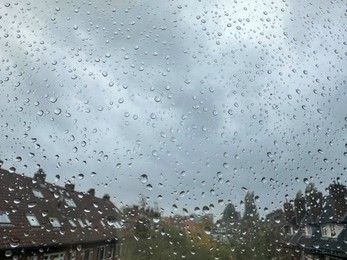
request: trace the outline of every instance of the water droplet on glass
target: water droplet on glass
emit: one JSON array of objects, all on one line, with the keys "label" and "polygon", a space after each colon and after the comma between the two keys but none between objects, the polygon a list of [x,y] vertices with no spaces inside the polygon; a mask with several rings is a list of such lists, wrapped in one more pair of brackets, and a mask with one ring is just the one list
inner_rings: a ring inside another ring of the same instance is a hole
[{"label": "water droplet on glass", "polygon": [[142,174],[140,177],[141,184],[142,183],[146,183],[148,180],[148,176],[146,174]]}]

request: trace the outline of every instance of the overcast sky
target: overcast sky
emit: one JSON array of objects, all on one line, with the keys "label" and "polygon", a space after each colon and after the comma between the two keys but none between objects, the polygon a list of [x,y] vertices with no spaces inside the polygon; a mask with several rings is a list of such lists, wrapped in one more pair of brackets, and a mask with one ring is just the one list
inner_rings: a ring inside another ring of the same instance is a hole
[{"label": "overcast sky", "polygon": [[342,1],[242,1],[127,1],[33,1],[0,3],[0,81],[1,95],[0,116],[2,141],[0,155],[4,168],[16,167],[16,172],[31,176],[40,166],[46,171],[49,181],[61,186],[67,181],[72,181],[80,192],[95,186],[98,197],[107,192],[118,207],[138,202],[140,193],[148,196],[150,205],[156,203],[168,213],[182,214],[185,207],[192,214],[195,207],[210,206],[210,212],[218,216],[227,202],[233,202],[241,211],[241,201],[247,190],[255,190],[262,215],[266,207],[270,209],[281,207],[286,196],[290,199],[309,182],[314,182],[321,191],[338,176],[345,184],[347,149],[347,86],[346,81],[347,55],[346,4]]}]

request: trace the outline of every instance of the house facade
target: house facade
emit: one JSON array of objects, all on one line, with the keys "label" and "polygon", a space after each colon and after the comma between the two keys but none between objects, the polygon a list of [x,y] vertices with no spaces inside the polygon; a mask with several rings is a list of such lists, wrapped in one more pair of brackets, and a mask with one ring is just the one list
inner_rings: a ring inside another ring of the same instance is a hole
[{"label": "house facade", "polygon": [[285,237],[284,246],[292,248],[294,259],[311,260],[326,260],[347,259],[347,205],[346,201],[347,195],[347,191],[346,187],[340,184],[333,184],[328,187],[329,193],[324,199],[322,195],[316,192],[315,196],[310,196],[310,194],[305,198],[301,197],[294,200],[294,207],[290,202],[285,203],[284,208],[286,219],[286,224],[284,227]]},{"label": "house facade", "polygon": [[0,259],[50,259],[54,260],[71,259],[96,260],[109,259],[119,259],[120,251],[120,244],[119,237],[122,227],[120,220],[120,212],[107,196],[100,198],[95,197],[95,190],[91,189],[88,193],[76,192],[73,184],[67,183],[65,187],[61,187],[45,182],[46,174],[40,169],[32,178],[0,169]]}]

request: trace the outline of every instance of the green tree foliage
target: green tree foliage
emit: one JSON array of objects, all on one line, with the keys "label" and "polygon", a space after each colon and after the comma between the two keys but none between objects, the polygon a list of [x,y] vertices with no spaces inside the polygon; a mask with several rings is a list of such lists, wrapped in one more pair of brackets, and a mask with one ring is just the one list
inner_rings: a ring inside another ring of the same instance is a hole
[{"label": "green tree foliage", "polygon": [[244,200],[244,204],[245,208],[243,218],[244,221],[253,221],[255,222],[259,220],[259,216],[255,202],[255,199],[254,192],[250,192],[248,191],[245,196]]},{"label": "green tree foliage", "polygon": [[236,210],[235,206],[231,203],[229,203],[224,210],[222,216],[222,220],[227,223],[237,221],[239,220],[239,214]]},{"label": "green tree foliage", "polygon": [[213,242],[209,236],[205,232],[205,227],[211,224],[206,222],[196,223],[196,225],[186,228],[182,221],[178,224],[159,222],[160,214],[154,210],[149,208],[143,208],[143,204],[140,206],[134,206],[123,209],[125,216],[132,222],[124,233],[122,241],[122,255],[121,259],[128,260],[150,260],[154,259],[158,260],[177,259],[206,260],[212,259],[231,260],[231,253],[230,248],[223,245],[219,245]]},{"label": "green tree foliage", "polygon": [[[163,224],[159,229],[153,229],[141,228],[137,231],[131,232],[124,238],[122,247],[123,253],[122,259],[127,260],[150,260],[154,259],[158,260],[177,259],[205,260],[214,259],[218,259],[225,260],[230,259],[230,250],[226,247],[216,245],[212,248],[206,247],[201,244],[196,244],[193,239],[186,235],[184,230],[182,230],[172,225]],[[142,232],[147,231],[147,234]]]},{"label": "green tree foliage", "polygon": [[[260,219],[256,204],[255,197],[253,192],[248,192],[245,196],[244,203],[245,207],[244,211],[243,218],[234,223],[234,227],[229,241],[232,252],[232,259],[242,260],[255,259],[259,260],[278,259],[291,259],[291,257],[282,247],[282,222],[276,220],[284,218],[282,210],[271,212],[268,219]],[[232,208],[228,205],[224,211],[228,216],[228,212],[232,212]],[[270,216],[274,220],[270,222]]]}]

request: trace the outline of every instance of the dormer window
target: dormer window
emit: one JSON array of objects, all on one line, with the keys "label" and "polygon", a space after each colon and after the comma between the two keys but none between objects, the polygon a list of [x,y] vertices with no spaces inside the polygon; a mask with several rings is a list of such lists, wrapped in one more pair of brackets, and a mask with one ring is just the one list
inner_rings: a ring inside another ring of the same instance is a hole
[{"label": "dormer window", "polygon": [[332,224],[325,224],[321,227],[322,237],[327,238],[337,238],[339,234],[340,234],[343,229],[343,227],[344,226],[333,223],[330,223]]},{"label": "dormer window", "polygon": [[309,236],[307,237],[312,236],[312,227],[308,225],[306,226],[305,226],[304,230],[305,236]]}]

